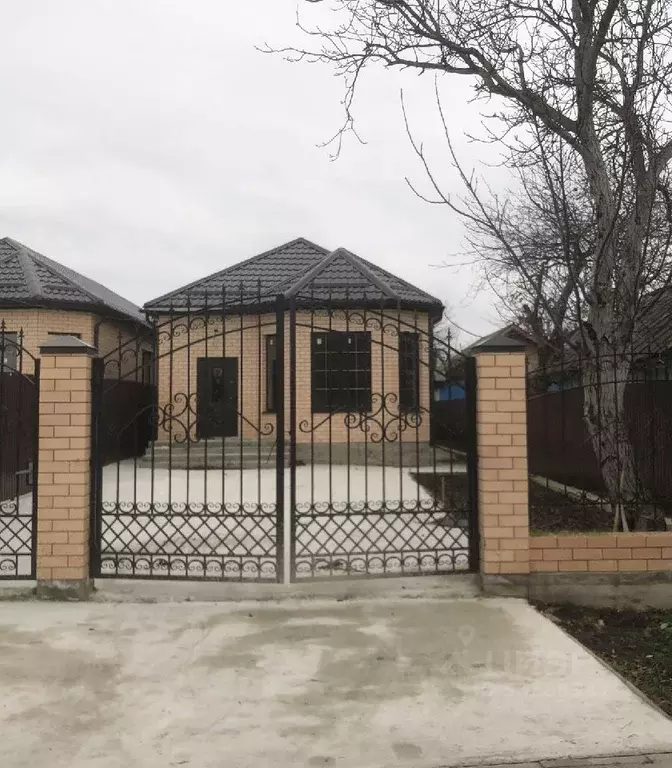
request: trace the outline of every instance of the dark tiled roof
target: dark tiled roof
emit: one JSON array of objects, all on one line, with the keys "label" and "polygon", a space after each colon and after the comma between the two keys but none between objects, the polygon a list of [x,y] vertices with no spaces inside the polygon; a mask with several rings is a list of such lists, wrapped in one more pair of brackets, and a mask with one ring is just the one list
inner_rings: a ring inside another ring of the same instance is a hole
[{"label": "dark tiled roof", "polygon": [[385,303],[423,309],[439,315],[444,307],[440,300],[370,262],[342,248],[331,252],[303,238],[298,238],[146,303],[145,309],[152,312],[193,309],[206,305],[215,308],[223,303],[248,307],[258,303],[266,303],[279,294],[294,298],[299,302],[343,302],[354,305]]},{"label": "dark tiled roof", "polygon": [[36,252],[11,238],[2,238],[0,242],[0,306],[9,306],[88,309],[97,313],[125,318],[141,323],[145,322],[141,310],[135,305],[96,282]]},{"label": "dark tiled roof", "polygon": [[517,325],[512,323],[476,340],[462,351],[466,354],[470,354],[477,348],[490,346],[495,347],[500,347],[509,345],[513,347],[525,347],[538,344],[533,337],[526,332]]}]

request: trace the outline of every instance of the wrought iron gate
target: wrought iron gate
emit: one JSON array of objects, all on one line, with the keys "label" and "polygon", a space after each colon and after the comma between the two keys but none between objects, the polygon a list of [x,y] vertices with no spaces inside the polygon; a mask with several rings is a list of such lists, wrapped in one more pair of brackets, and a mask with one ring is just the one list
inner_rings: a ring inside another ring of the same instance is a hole
[{"label": "wrought iron gate", "polygon": [[23,346],[23,331],[8,332],[3,323],[0,327],[0,579],[35,579],[36,570],[37,454],[37,441],[40,363]]},{"label": "wrought iron gate", "polygon": [[[478,546],[474,510],[476,482],[475,443],[475,362],[452,349],[448,342],[435,336],[429,315],[386,301],[353,310],[331,287],[329,297],[315,295],[316,289],[292,296],[290,307],[289,407],[291,543],[290,577],[295,581],[339,577],[449,574],[477,567]],[[437,401],[442,392],[449,400]]]},{"label": "wrought iron gate", "polygon": [[340,577],[445,574],[477,568],[477,527],[475,523],[475,377],[473,363],[435,336],[429,315],[387,302],[356,310],[347,306],[347,297],[295,293],[270,297],[258,286],[222,295],[216,306],[177,307],[136,338],[119,338],[117,348],[93,365],[93,575],[98,577],[270,581],[295,581]]}]

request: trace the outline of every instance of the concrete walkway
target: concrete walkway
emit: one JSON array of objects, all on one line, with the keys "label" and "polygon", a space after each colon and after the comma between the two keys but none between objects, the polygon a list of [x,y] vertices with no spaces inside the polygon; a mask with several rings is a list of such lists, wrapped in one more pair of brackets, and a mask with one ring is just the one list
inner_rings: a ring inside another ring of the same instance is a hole
[{"label": "concrete walkway", "polygon": [[148,604],[128,603],[57,604],[5,602],[0,607],[0,764],[4,767],[94,768],[194,766],[200,768],[286,766],[369,768],[425,768],[451,765],[671,751],[672,724],[548,620],[521,601],[470,599],[452,601],[388,597],[374,600]]}]

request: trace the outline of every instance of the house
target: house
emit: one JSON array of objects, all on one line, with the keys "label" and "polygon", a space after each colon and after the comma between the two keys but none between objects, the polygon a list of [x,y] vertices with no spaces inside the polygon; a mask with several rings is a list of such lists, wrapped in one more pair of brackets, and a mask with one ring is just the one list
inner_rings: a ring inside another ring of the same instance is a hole
[{"label": "house", "polygon": [[[135,339],[148,332],[148,326],[140,308],[91,279],[54,261],[9,237],[0,239],[0,343],[3,353],[4,368],[11,370],[18,368],[25,374],[33,373],[33,359],[39,357],[40,346],[48,342],[50,337],[73,335],[97,347],[101,355],[110,355],[104,374],[110,378],[129,371],[137,372],[138,377],[147,377],[151,369],[151,340],[145,338],[140,345]],[[132,354],[125,354],[124,346],[135,346]]]},{"label": "house", "polygon": [[295,423],[295,439],[315,457],[326,444],[331,453],[355,451],[364,443],[379,448],[389,442],[428,442],[431,391],[430,358],[432,328],[444,312],[440,300],[342,247],[331,251],[300,237],[146,303],[144,307],[156,330],[159,419],[159,441],[192,441],[207,437],[275,440],[278,410],[282,410],[285,423]]}]

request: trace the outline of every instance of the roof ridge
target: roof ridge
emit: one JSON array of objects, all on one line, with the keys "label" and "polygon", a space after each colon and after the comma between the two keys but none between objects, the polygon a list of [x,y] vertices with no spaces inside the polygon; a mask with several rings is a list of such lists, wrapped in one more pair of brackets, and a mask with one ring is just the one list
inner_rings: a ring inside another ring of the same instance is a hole
[{"label": "roof ridge", "polygon": [[328,253],[326,249],[302,237],[299,237],[238,262],[203,277],[186,285],[179,287],[160,296],[145,302],[144,307],[148,307],[170,298],[175,294],[180,294],[193,288],[200,284],[222,275],[232,270],[269,256],[278,251],[300,242],[315,248],[317,250]]},{"label": "roof ridge", "polygon": [[384,293],[390,298],[398,301],[402,298],[389,284],[377,276],[364,260],[356,254],[344,248],[339,248],[338,250],[366,277],[372,281]]},{"label": "roof ridge", "polygon": [[318,274],[335,258],[337,251],[330,251],[309,270],[301,276],[298,280],[291,284],[285,292],[285,297],[289,298],[295,295],[300,290]]},{"label": "roof ridge", "polygon": [[[31,255],[33,260],[38,262],[46,269],[59,278],[66,281],[75,286],[77,290],[89,297],[95,304],[105,304],[98,295],[97,296],[80,284],[75,282],[68,276],[59,271],[57,263],[45,256],[34,250],[24,246]],[[35,272],[35,279],[38,286],[42,285]],[[32,263],[29,268],[34,272],[34,266]]]},{"label": "roof ridge", "polygon": [[40,295],[41,283],[34,266],[33,260],[29,251],[26,246],[21,245],[20,249],[17,252],[19,260],[21,264],[30,293],[37,298]]},{"label": "roof ridge", "polygon": [[[0,241],[10,245],[16,253],[9,254],[7,258],[18,257],[23,276],[29,295],[24,301],[40,301],[39,306],[48,306],[44,302],[58,301],[47,297],[49,289],[48,284],[43,284],[37,267],[43,269],[64,283],[70,293],[80,298],[62,299],[66,303],[74,300],[99,311],[111,312],[135,322],[145,323],[140,308],[131,302],[95,280],[38,252],[13,238],[5,237]],[[5,264],[8,259],[2,258],[0,264]]]},{"label": "roof ridge", "polygon": [[289,288],[285,295],[288,297],[294,296],[303,288],[322,272],[327,266],[338,258],[344,257],[346,261],[377,287],[389,298],[399,301],[400,297],[390,286],[379,278],[364,264],[362,259],[347,249],[341,246],[328,254]]}]

